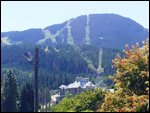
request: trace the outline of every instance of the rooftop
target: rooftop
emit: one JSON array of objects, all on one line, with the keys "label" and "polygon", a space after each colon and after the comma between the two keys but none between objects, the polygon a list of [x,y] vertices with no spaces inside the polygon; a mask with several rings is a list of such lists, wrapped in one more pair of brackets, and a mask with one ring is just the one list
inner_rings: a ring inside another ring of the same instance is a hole
[{"label": "rooftop", "polygon": [[83,88],[87,88],[91,87],[91,88],[96,86],[88,80],[90,79],[88,78],[76,77],[76,78],[75,82],[72,83],[67,86],[66,85],[62,85],[58,88],[62,89],[75,88],[80,88],[78,87]]}]

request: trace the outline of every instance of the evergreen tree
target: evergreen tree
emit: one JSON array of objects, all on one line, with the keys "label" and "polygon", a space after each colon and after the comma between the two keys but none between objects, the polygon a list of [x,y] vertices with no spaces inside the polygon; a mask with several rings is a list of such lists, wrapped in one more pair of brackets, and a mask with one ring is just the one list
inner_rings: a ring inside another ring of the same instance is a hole
[{"label": "evergreen tree", "polygon": [[28,83],[26,83],[26,84],[23,88],[21,92],[20,103],[20,112],[33,112],[34,110],[34,93],[32,85]]},{"label": "evergreen tree", "polygon": [[11,72],[13,71],[9,71],[6,76],[4,80],[4,82],[2,90],[2,96],[3,98],[1,103],[1,107],[2,107],[1,111],[8,112],[16,112],[17,110],[17,98],[18,94],[17,89],[17,82],[15,77],[13,73]]}]

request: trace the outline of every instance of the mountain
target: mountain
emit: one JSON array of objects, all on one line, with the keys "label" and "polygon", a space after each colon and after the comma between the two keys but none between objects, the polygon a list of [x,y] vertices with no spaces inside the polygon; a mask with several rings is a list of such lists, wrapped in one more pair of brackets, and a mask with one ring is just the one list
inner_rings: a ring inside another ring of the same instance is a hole
[{"label": "mountain", "polygon": [[[66,85],[74,81],[77,76],[88,77],[94,82],[100,81],[100,85],[105,86],[105,84],[109,85],[113,82],[109,80],[107,75],[113,75],[115,70],[112,66],[112,60],[118,52],[121,56],[123,55],[121,50],[124,49],[125,44],[127,43],[130,45],[134,44],[138,41],[140,43],[148,37],[148,30],[136,22],[128,18],[113,14],[92,14],[90,15],[83,15],[76,18],[73,18],[60,24],[57,24],[45,27],[44,29],[30,29],[22,31],[18,31],[4,32],[1,33],[1,54],[2,59],[1,64],[2,68],[1,75],[4,75],[9,68],[15,68],[14,70],[20,85],[23,85],[22,81],[33,81],[34,59],[34,51],[35,45],[39,45],[42,48],[39,48],[39,86],[41,87],[45,85],[52,89],[56,89],[62,84]],[[30,52],[33,57],[33,61],[28,61],[24,58],[23,53]],[[97,79],[97,75],[101,75],[102,78]],[[43,51],[43,47],[46,49]],[[47,53],[45,54],[45,50]]]},{"label": "mountain", "polygon": [[[6,44],[6,42],[9,42],[11,46],[12,44],[13,46],[14,42],[21,42],[18,44],[34,44],[44,36],[43,31],[42,33],[42,29],[31,29],[23,31],[18,32],[20,31],[5,32],[1,33],[1,43]],[[4,40],[5,38],[5,42]]]},{"label": "mountain", "polygon": [[133,20],[130,19],[119,15],[113,14],[92,14],[88,15],[83,15],[76,18],[73,18],[60,24],[57,24],[46,27],[43,29],[31,29],[23,31],[2,32],[1,35],[1,46],[7,45],[22,44],[30,44],[34,45],[37,44],[43,46],[48,45],[58,45],[62,44],[79,45],[92,45],[98,47],[106,48],[110,48],[123,49],[125,44],[127,43],[130,45],[132,45],[138,42],[140,43],[148,37],[148,30]]}]

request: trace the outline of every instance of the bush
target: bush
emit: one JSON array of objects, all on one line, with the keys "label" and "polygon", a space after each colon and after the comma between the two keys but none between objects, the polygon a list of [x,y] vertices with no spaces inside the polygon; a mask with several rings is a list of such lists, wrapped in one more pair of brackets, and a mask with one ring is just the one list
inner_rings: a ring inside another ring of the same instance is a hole
[{"label": "bush", "polygon": [[98,89],[94,89],[93,91],[86,90],[86,91],[74,96],[75,97],[71,98],[65,97],[59,104],[52,107],[53,111],[58,112],[74,111],[78,112],[85,111],[92,111],[98,108],[96,107],[101,104],[103,100],[104,96],[104,92],[103,94],[102,90]]}]

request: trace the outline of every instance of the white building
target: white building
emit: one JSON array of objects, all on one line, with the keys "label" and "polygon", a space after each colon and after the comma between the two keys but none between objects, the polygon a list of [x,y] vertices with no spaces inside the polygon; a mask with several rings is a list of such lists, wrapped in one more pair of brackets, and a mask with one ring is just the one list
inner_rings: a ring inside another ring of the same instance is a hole
[{"label": "white building", "polygon": [[55,104],[59,102],[65,95],[66,94],[70,94],[74,95],[79,93],[87,89],[91,90],[96,87],[95,86],[95,85],[89,81],[89,78],[76,77],[76,80],[72,83],[68,85],[61,85],[59,88],[60,95],[58,94],[51,96],[52,103],[51,101],[51,103]]},{"label": "white building", "polygon": [[54,94],[56,95],[51,96],[51,105],[53,105],[59,102],[60,100],[60,95],[58,94]]},{"label": "white building", "polygon": [[68,85],[62,85],[59,87],[60,91],[60,96],[63,96],[67,93],[73,94],[74,95],[83,91],[87,89],[91,89],[95,88],[95,85],[89,81],[89,78],[76,77],[76,78],[75,82],[72,83]]}]

